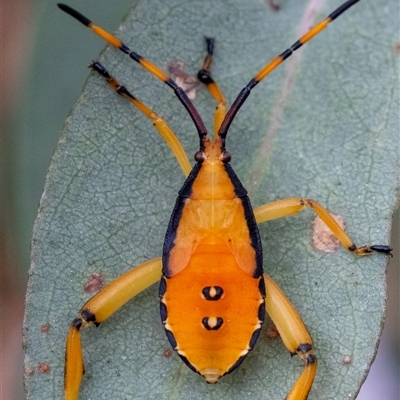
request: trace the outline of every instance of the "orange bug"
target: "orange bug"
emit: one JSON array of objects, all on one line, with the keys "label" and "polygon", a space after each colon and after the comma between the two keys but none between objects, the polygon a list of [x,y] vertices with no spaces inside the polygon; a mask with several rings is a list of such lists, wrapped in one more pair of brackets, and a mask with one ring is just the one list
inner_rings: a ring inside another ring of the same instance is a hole
[{"label": "orange bug", "polygon": [[292,354],[298,354],[304,361],[304,369],[286,399],[306,399],[313,383],[317,366],[312,339],[296,310],[277,285],[263,270],[262,250],[257,223],[295,214],[308,207],[315,211],[345,248],[358,255],[366,255],[375,252],[390,254],[391,249],[385,245],[378,245],[357,247],[328,211],[312,199],[296,198],[285,199],[266,204],[253,210],[245,190],[229,164],[231,158],[225,147],[228,130],[236,114],[254,87],[296,50],[323,30],[330,23],[359,0],[351,0],[346,2],[258,72],[240,93],[230,108],[226,110],[226,100],[210,73],[214,41],[207,38],[207,53],[199,77],[216,101],[214,142],[208,138],[205,126],[194,106],[185,93],[160,69],[130,49],[122,42],[73,9],[61,3],[60,8],[91,29],[102,38],[128,55],[155,76],[172,88],[190,115],[198,131],[201,146],[195,156],[196,165],[192,169],[180,143],[162,118],[137,99],[98,62],[92,63],[91,68],[101,75],[114,90],[133,104],[148,117],[173,151],[187,179],[180,192],[174,208],[166,235],[162,257],[143,263],[111,282],[83,306],[78,316],[71,324],[66,344],[65,399],[76,399],[84,370],[80,334],[82,328],[92,324],[101,324],[132,297],[160,279],[160,303],[161,317],[169,342],[188,366],[203,376],[208,383],[216,383],[219,378],[237,368],[254,345],[259,335],[266,311],[274,322],[285,345]]}]

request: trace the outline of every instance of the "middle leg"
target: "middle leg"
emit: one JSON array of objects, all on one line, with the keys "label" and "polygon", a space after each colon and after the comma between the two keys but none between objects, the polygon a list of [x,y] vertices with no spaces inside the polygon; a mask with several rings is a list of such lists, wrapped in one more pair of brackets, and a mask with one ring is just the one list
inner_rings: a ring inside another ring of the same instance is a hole
[{"label": "middle leg", "polygon": [[257,223],[261,223],[266,221],[296,214],[307,207],[312,209],[328,227],[334,235],[346,249],[359,255],[367,255],[378,252],[390,255],[391,253],[391,247],[384,245],[374,245],[357,247],[344,230],[327,210],[321,205],[313,199],[297,198],[288,198],[265,204],[255,209],[254,213]]}]

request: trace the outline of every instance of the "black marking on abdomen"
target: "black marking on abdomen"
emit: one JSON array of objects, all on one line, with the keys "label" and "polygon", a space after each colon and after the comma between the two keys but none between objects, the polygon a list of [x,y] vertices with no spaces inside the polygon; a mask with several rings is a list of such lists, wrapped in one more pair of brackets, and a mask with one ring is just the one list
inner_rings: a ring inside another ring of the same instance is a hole
[{"label": "black marking on abdomen", "polygon": [[166,289],[166,278],[163,276],[162,276],[160,281],[159,292],[159,297],[161,298],[165,295]]},{"label": "black marking on abdomen", "polygon": [[248,353],[248,351],[252,350],[258,338],[261,331],[261,328],[257,328],[253,333],[249,343],[249,347],[247,352],[241,356],[240,357],[231,367],[224,375],[229,374],[237,368],[239,367],[239,366],[243,361],[246,357]]},{"label": "black marking on abdomen", "polygon": [[265,302],[263,301],[260,305],[258,311],[258,318],[261,324],[262,323],[263,323],[265,319],[265,312],[266,314],[265,307]]},{"label": "black marking on abdomen", "polygon": [[261,328],[258,328],[258,329],[254,331],[250,340],[249,346],[249,350],[252,350],[258,338],[261,331]]},{"label": "black marking on abdomen", "polygon": [[265,298],[266,296],[266,289],[265,284],[264,277],[262,277],[259,282],[259,286],[258,286],[260,294],[261,294],[262,298]]},{"label": "black marking on abdomen", "polygon": [[233,371],[237,368],[238,368],[241,363],[242,363],[245,358],[247,354],[247,353],[245,354],[238,359],[233,365],[224,375],[230,374]]},{"label": "black marking on abdomen", "polygon": [[224,292],[222,288],[223,287],[217,286],[206,286],[208,287],[204,287],[202,291],[202,294],[206,300],[213,301],[219,300],[222,296]]},{"label": "black marking on abdomen", "polygon": [[177,342],[173,334],[169,329],[165,329],[166,334],[169,341],[173,349],[176,350],[177,348]]},{"label": "black marking on abdomen", "polygon": [[161,319],[163,324],[165,324],[168,316],[168,313],[167,308],[164,302],[162,300],[160,303],[160,313]]},{"label": "black marking on abdomen", "polygon": [[166,288],[167,284],[166,279],[163,275],[160,281],[159,291],[160,303],[160,313],[161,319],[163,324],[166,324],[166,321],[168,316],[168,312],[167,307],[164,301],[164,296],[166,292]]},{"label": "black marking on abdomen", "polygon": [[186,356],[183,355],[178,353],[178,354],[183,361],[189,368],[195,372],[199,373],[199,371],[190,363],[186,357]]},{"label": "black marking on abdomen", "polygon": [[202,323],[204,327],[208,330],[217,330],[221,327],[223,323],[223,319],[220,317],[206,317],[202,319]]}]

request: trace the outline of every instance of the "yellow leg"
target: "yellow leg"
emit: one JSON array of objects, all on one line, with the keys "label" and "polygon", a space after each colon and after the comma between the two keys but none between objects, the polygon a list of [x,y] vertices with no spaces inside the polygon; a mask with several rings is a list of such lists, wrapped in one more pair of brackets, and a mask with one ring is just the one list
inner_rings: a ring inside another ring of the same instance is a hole
[{"label": "yellow leg", "polygon": [[288,198],[269,203],[259,207],[254,210],[254,213],[257,223],[259,223],[274,219],[296,214],[300,211],[308,207],[312,209],[321,219],[325,223],[335,236],[342,244],[346,249],[359,255],[368,255],[374,252],[379,252],[391,255],[391,249],[389,246],[381,245],[374,245],[357,247],[355,244],[338,223],[325,208],[314,200],[301,198]]},{"label": "yellow leg", "polygon": [[286,347],[292,355],[297,354],[302,358],[305,364],[303,371],[290,392],[285,400],[306,400],[310,390],[316,373],[317,361],[313,353],[314,349],[312,339],[298,313],[276,283],[265,273],[264,278],[266,289],[266,311],[274,323]]},{"label": "yellow leg", "polygon": [[207,54],[204,60],[203,66],[198,73],[198,78],[202,83],[206,85],[208,90],[213,97],[217,102],[217,106],[215,111],[214,124],[214,138],[217,139],[218,137],[218,131],[225,117],[226,113],[226,100],[223,94],[220,89],[211,76],[210,68],[211,68],[212,59],[214,47],[214,39],[206,37],[207,49]]},{"label": "yellow leg", "polygon": [[136,98],[112,76],[108,72],[103,65],[98,62],[93,62],[90,67],[104,77],[111,88],[129,101],[151,120],[152,120],[154,126],[169,146],[176,158],[185,176],[188,176],[192,168],[187,156],[181,144],[173,132],[166,123],[160,116],[150,109]]},{"label": "yellow leg", "polygon": [[77,318],[71,323],[67,338],[65,358],[64,391],[65,400],[75,400],[78,398],[79,388],[84,372],[83,356],[80,335],[81,329],[92,324],[98,325],[112,315],[123,305],[129,300],[148,287],[159,280],[161,276],[162,262],[160,257],[142,264],[120,276],[106,286],[83,306]]},{"label": "yellow leg", "polygon": [[201,118],[193,104],[187,96],[184,90],[177,85],[169,76],[155,65],[137,53],[131,50],[123,42],[113,35],[109,33],[99,26],[95,25],[92,21],[74,9],[64,4],[58,3],[59,8],[92,30],[92,32],[99,36],[113,46],[117,48],[127,55],[133,60],[138,63],[155,77],[159,79],[173,89],[175,94],[184,106],[195,124],[201,143],[207,135],[207,130]]}]

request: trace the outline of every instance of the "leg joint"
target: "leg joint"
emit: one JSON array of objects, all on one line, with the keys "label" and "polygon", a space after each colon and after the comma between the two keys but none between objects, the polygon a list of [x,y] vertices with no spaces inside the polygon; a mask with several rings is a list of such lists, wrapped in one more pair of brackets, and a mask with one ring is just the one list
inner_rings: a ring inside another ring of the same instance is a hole
[{"label": "leg joint", "polygon": [[98,326],[101,324],[97,322],[96,323],[96,318],[94,313],[91,312],[87,309],[85,309],[81,311],[80,314],[84,321],[89,324],[92,323],[96,325],[94,326]]},{"label": "leg joint", "polygon": [[206,85],[208,85],[215,82],[212,79],[210,71],[206,69],[201,69],[198,73],[198,75],[197,75],[200,82]]},{"label": "leg joint", "polygon": [[305,354],[311,352],[313,349],[313,345],[309,343],[303,343],[305,344],[300,344],[297,349],[297,353],[300,353]]},{"label": "leg joint", "polygon": [[72,321],[71,326],[72,326],[76,329],[78,330],[76,331],[80,331],[80,330],[82,326],[83,322],[81,318],[77,318]]},{"label": "leg joint", "polygon": [[306,365],[310,365],[316,363],[317,361],[317,359],[315,355],[313,354],[308,354],[306,359],[305,362],[306,360]]}]

